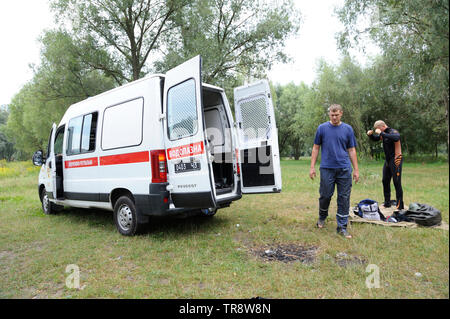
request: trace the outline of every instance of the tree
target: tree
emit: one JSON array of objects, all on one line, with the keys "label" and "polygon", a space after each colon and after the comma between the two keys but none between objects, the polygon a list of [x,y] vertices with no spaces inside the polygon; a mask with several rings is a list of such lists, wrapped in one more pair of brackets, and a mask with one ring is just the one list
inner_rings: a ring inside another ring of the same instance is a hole
[{"label": "tree", "polygon": [[39,67],[34,67],[34,75],[32,80],[28,83],[14,96],[9,108],[10,112],[7,124],[4,130],[6,135],[10,141],[14,141],[16,149],[28,158],[36,149],[44,149],[48,141],[48,137],[52,123],[58,123],[68,107],[72,104],[105,91],[114,87],[114,80],[106,77],[96,70],[92,70],[82,61],[77,53],[78,48],[71,37],[66,32],[52,31],[47,31],[41,39],[43,46],[41,53],[41,63]]},{"label": "tree", "polygon": [[309,93],[309,87],[303,83],[298,86],[293,83],[284,86],[278,85],[275,87],[276,97],[276,105],[275,109],[276,121],[278,129],[279,145],[280,153],[288,156],[293,155],[295,160],[305,153],[305,143],[307,139],[307,136],[304,131],[305,122],[304,115],[304,108],[306,95]]},{"label": "tree", "polygon": [[0,160],[2,159],[11,160],[13,155],[15,151],[14,148],[14,144],[10,142],[3,131],[8,118],[9,113],[6,109],[4,110],[0,108]]},{"label": "tree", "polygon": [[[347,0],[342,8],[337,11],[338,15],[345,26],[344,30],[339,36],[340,45],[343,50],[361,45],[361,41],[368,37],[382,48],[385,65],[389,65],[390,72],[396,72],[396,79],[403,78],[404,92],[410,96],[411,103],[415,104],[422,114],[435,129],[435,137],[440,138],[444,129],[447,134],[447,150],[449,141],[448,119],[449,105],[449,0],[396,0],[369,0],[355,1]],[[360,23],[365,17],[368,21],[368,25]]]},{"label": "tree", "polygon": [[169,0],[163,1],[141,0],[85,0],[81,1],[75,0],[52,0],[52,7],[60,18],[60,22],[63,26],[66,18],[70,23],[70,27],[65,27],[71,36],[80,45],[78,53],[81,59],[93,69],[100,70],[108,77],[113,77],[118,85],[141,78],[148,72],[149,68],[147,61],[155,56],[162,45],[160,38],[174,27],[171,17],[190,1],[184,0]]},{"label": "tree", "polygon": [[344,56],[339,65],[335,66],[329,64],[322,60],[319,63],[317,80],[313,84],[313,89],[317,92],[316,103],[318,102],[320,106],[323,119],[328,120],[327,113],[328,107],[332,104],[340,104],[343,108],[344,114],[341,120],[352,126],[357,140],[359,151],[366,154],[369,152],[366,135],[366,128],[361,121],[361,116],[366,102],[365,97],[366,93],[364,88],[364,84],[366,77],[364,70],[348,56]]},{"label": "tree", "polygon": [[203,56],[203,78],[205,82],[221,86],[231,93],[231,88],[243,83],[242,81],[265,75],[266,70],[276,61],[286,62],[288,58],[283,51],[286,38],[298,30],[300,20],[299,13],[295,9],[291,0],[286,0],[274,2],[247,0],[195,0],[174,14],[171,19],[176,26],[173,32],[167,33],[165,38],[166,44],[163,58],[156,65],[157,70],[163,72],[198,54]]}]

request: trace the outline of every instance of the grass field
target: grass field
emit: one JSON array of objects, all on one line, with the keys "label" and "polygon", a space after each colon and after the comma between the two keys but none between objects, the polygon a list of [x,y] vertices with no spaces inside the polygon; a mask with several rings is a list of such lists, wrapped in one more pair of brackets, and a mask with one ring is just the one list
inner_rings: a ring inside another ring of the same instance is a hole
[{"label": "grass field", "polygon": [[[115,228],[111,212],[96,210],[65,209],[57,215],[48,216],[43,214],[37,193],[37,169],[29,163],[0,163],[0,298],[250,298],[258,296],[265,298],[449,298],[449,236],[447,230],[420,228],[411,229],[363,224],[354,224],[349,227],[354,239],[347,240],[336,235],[336,194],[332,201],[329,220],[325,229],[319,230],[314,227],[317,216],[319,179],[312,181],[308,177],[309,159],[297,161],[282,160],[283,189],[280,194],[258,195],[246,195],[228,208],[219,210],[214,218],[154,219],[142,236],[122,237]],[[426,163],[405,161],[402,176],[406,206],[411,202],[427,203],[441,210],[445,222],[449,223],[449,168],[446,162]],[[360,162],[360,183],[353,186],[351,205],[365,198],[372,198],[382,202],[381,170],[382,162]],[[274,251],[280,247],[302,249],[311,252],[308,260],[287,262],[263,258],[266,250]],[[66,280],[73,272],[66,272],[66,267],[73,264],[78,267],[80,274],[80,289],[66,287]],[[367,272],[369,265],[375,265],[379,271],[379,288],[368,288],[365,281],[373,272]]]}]

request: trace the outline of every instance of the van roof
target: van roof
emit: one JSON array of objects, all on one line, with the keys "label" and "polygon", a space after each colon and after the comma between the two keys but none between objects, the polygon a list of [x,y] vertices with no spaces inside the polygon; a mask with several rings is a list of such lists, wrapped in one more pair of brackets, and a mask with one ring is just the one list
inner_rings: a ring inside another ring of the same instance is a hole
[{"label": "van roof", "polygon": [[[71,117],[74,112],[75,114],[74,109],[84,104],[88,101],[92,101],[103,96],[112,92],[115,92],[128,87],[135,84],[157,77],[162,78],[167,77],[163,74],[158,73],[154,74],[150,74],[142,78],[125,84],[115,88],[109,90],[94,96],[88,98],[73,104],[69,106],[59,124],[60,125],[64,124],[67,120],[69,113]],[[202,83],[202,86],[211,89],[219,91],[223,91],[223,89],[219,87],[205,83]]]},{"label": "van roof", "polygon": [[90,97],[78,102],[71,105],[69,107],[65,112],[59,124],[59,126],[67,122],[68,118],[72,117],[76,113],[78,114],[79,112],[83,113],[84,112],[78,108],[83,107],[87,101],[91,102],[95,100],[113,92],[116,92],[133,85],[137,83],[143,82],[156,77],[162,78],[165,76],[162,74],[152,74],[146,76],[142,78],[125,84],[109,90],[94,96]]},{"label": "van roof", "polygon": [[151,74],[140,79],[127,83],[117,87],[104,92],[94,96],[88,98],[71,105],[69,108],[74,107],[86,101],[86,100],[90,100],[101,97],[109,93],[121,90],[122,89],[130,86],[134,84],[142,82],[151,78],[158,77],[164,77],[164,75],[162,74]]}]

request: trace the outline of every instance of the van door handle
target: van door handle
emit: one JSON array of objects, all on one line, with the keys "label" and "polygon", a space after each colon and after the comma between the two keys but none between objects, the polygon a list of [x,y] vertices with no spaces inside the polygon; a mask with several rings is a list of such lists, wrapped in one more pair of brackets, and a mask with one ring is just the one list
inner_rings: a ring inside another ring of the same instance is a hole
[{"label": "van door handle", "polygon": [[52,162],[50,160],[48,164],[50,169],[51,167],[52,169]]}]

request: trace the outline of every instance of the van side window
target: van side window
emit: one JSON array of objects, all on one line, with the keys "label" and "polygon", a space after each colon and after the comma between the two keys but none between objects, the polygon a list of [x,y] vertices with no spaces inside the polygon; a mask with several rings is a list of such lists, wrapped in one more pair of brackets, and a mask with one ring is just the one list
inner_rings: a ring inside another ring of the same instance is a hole
[{"label": "van side window", "polygon": [[91,113],[86,115],[77,117],[70,120],[68,126],[67,151],[67,155],[74,155],[94,151],[95,149],[96,132],[97,122],[98,113]]},{"label": "van side window", "polygon": [[144,99],[141,97],[111,106],[105,109],[103,117],[102,137],[101,146],[103,150],[115,149],[120,148],[136,146],[142,144],[143,134],[143,129]]},{"label": "van side window", "polygon": [[198,124],[195,88],[195,82],[193,78],[170,88],[167,94],[167,109],[168,133],[170,141],[194,135],[197,132]]},{"label": "van side window", "polygon": [[84,116],[81,144],[81,153],[93,151],[95,150],[96,133],[97,119],[98,113],[93,113]]}]

